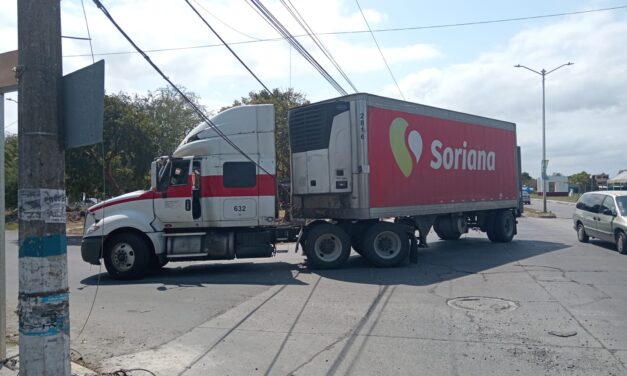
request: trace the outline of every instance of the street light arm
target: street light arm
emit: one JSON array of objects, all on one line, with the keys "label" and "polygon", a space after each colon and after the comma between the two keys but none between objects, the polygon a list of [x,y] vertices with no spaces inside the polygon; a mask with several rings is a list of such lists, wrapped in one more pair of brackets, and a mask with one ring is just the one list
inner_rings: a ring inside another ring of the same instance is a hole
[{"label": "street light arm", "polygon": [[517,64],[519,65],[515,65],[514,67],[519,68],[524,68],[534,73],[541,75],[543,75],[543,74],[535,70],[523,65]]},{"label": "street light arm", "polygon": [[574,65],[574,63],[570,62],[563,64],[545,73],[545,75],[547,75],[565,66]]}]

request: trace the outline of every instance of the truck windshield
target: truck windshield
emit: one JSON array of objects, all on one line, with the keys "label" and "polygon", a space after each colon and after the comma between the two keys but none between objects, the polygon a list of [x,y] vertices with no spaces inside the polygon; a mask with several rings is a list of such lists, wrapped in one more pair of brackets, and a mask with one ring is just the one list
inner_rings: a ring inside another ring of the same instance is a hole
[{"label": "truck windshield", "polygon": [[170,175],[169,170],[170,172],[171,166],[172,164],[170,159],[167,159],[167,161],[162,161],[158,162],[157,171],[157,176],[158,188],[160,191],[163,187],[168,185],[168,178]]}]

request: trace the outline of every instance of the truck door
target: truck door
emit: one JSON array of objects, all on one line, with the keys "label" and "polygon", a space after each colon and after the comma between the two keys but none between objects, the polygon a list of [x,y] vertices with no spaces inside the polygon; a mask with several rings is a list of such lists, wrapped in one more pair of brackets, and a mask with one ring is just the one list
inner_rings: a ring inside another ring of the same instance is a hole
[{"label": "truck door", "polygon": [[154,201],[155,216],[161,220],[164,224],[175,224],[175,227],[182,227],[193,226],[195,221],[200,219],[200,174],[199,161],[193,161],[192,157],[171,159],[166,165],[159,178],[158,185],[158,193]]}]

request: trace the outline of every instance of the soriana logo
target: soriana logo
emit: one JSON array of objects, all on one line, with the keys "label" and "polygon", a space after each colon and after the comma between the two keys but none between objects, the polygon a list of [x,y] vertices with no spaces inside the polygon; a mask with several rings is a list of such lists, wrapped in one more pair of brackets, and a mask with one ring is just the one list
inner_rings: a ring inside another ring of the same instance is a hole
[{"label": "soriana logo", "polygon": [[[429,165],[431,169],[482,171],[495,171],[497,154],[495,151],[472,148],[468,141],[463,140],[460,145],[446,145],[440,139],[434,138],[429,144],[430,158]],[[418,165],[423,154],[423,138],[417,130],[407,131],[409,124],[403,117],[397,117],[391,122],[389,130],[389,138],[391,150],[397,165],[404,176],[409,178],[414,168],[414,164]]]},{"label": "soriana logo", "polygon": [[[514,127],[502,126],[498,123],[453,113],[449,118],[432,116],[369,106],[367,122],[368,131],[369,197],[371,207],[402,207],[406,206],[516,199],[518,172],[516,152],[516,137]],[[476,122],[466,122],[462,119],[476,120]]]}]

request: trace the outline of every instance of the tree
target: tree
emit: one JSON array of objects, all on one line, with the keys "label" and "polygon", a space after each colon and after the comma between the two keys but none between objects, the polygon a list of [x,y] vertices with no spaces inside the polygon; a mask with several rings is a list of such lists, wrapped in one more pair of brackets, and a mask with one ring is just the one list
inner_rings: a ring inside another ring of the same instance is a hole
[{"label": "tree", "polygon": [[590,186],[591,182],[590,175],[585,171],[583,171],[576,174],[569,176],[569,184],[575,185],[579,188],[579,192],[587,191]]},{"label": "tree", "polygon": [[66,154],[66,168],[67,172],[66,187],[70,197],[77,198],[81,191],[96,195],[116,195],[145,186],[150,163],[154,157],[155,149],[155,141],[150,132],[148,115],[143,111],[140,105],[141,99],[131,97],[126,94],[121,93],[114,95],[106,95],[105,100],[104,133],[103,143],[70,150]]},{"label": "tree", "polygon": [[[143,96],[132,96],[122,93],[105,96],[104,130],[103,143],[70,150],[66,152],[66,187],[69,199],[75,201],[85,192],[90,197],[99,197],[117,195],[133,190],[147,187],[150,181],[149,173],[151,161],[158,156],[171,154],[189,131],[200,122],[200,117],[173,89],[162,88]],[[196,94],[184,91],[186,95],[194,101],[199,100]]]},{"label": "tree", "polygon": [[521,180],[522,184],[528,187],[530,187],[534,189],[536,189],[537,183],[536,179],[532,178],[528,172],[522,172],[521,176]]},{"label": "tree", "polygon": [[238,106],[244,104],[273,104],[275,108],[275,125],[276,123],[275,135],[277,162],[276,160],[277,177],[279,182],[288,179],[290,175],[290,160],[287,117],[287,113],[289,109],[309,103],[304,94],[296,92],[291,88],[284,91],[278,89],[274,89],[271,94],[264,90],[257,92],[250,92],[248,97],[242,97],[241,100],[235,100],[232,105],[222,108],[221,111],[228,108]]},{"label": "tree", "polygon": [[[149,129],[153,133],[152,137],[156,141],[155,145],[154,156],[171,155],[186,135],[190,131],[199,124],[202,120],[196,111],[172,88],[166,87],[149,92],[145,97],[139,99],[142,111],[146,113],[149,118]],[[199,104],[199,96],[182,88],[182,90],[188,98],[192,100],[200,109],[204,111],[204,107]]]}]

